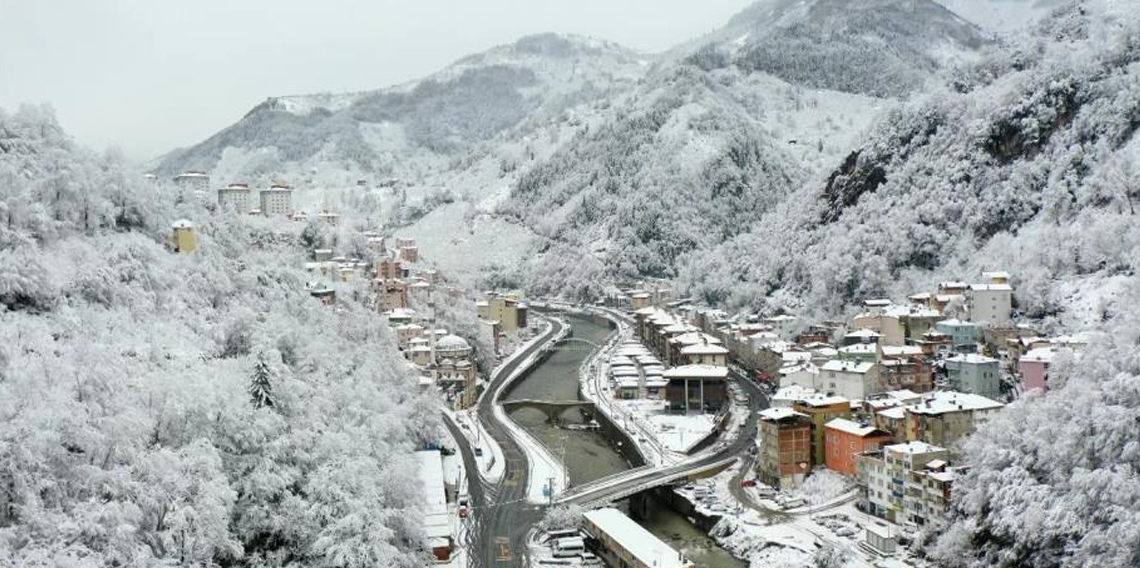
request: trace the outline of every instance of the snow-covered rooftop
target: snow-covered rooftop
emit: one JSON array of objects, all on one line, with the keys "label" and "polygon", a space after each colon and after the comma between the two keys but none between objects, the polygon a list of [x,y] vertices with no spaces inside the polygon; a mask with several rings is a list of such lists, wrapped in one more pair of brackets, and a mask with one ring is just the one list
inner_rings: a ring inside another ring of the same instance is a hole
[{"label": "snow-covered rooftop", "polygon": [[975,364],[997,364],[999,360],[974,353],[969,354],[961,354],[947,359],[948,362]]},{"label": "snow-covered rooftop", "polygon": [[806,417],[807,415],[786,407],[781,407],[777,408],[768,408],[759,412],[758,415],[761,420],[778,421],[793,417]]},{"label": "snow-covered rooftop", "polygon": [[921,454],[946,451],[944,448],[920,441],[912,441],[907,443],[885,446],[884,451],[907,454]]},{"label": "snow-covered rooftop", "polygon": [[1012,291],[1012,287],[1008,284],[974,284],[969,286],[971,291]]},{"label": "snow-covered rooftop", "polygon": [[719,355],[726,354],[730,351],[719,345],[711,344],[696,344],[686,346],[681,349],[681,354],[686,355]]},{"label": "snow-covered rooftop", "polygon": [[1033,349],[1023,355],[1020,359],[1021,362],[1029,362],[1050,363],[1056,355],[1056,349],[1052,347],[1043,347],[1039,348]]},{"label": "snow-covered rooftop", "polygon": [[667,378],[706,378],[723,379],[727,378],[729,368],[721,366],[694,364],[671,368],[665,371],[664,376]]},{"label": "snow-covered rooftop", "polygon": [[931,415],[938,415],[953,412],[988,410],[1002,408],[1003,404],[983,396],[971,393],[964,393],[953,391],[937,391],[926,394],[919,403],[908,407],[909,411],[914,414]]},{"label": "snow-covered rooftop", "polygon": [[692,568],[692,563],[683,560],[680,553],[615,508],[604,508],[586,512],[584,516],[588,522],[624,548],[643,565],[659,568]]},{"label": "snow-covered rooftop", "polygon": [[446,501],[444,472],[441,454],[437,449],[415,452],[419,462],[419,475],[421,483],[421,490],[420,501],[423,508],[425,531],[430,539],[447,538],[451,536],[451,528]]},{"label": "snow-covered rooftop", "polygon": [[883,355],[889,357],[912,356],[921,355],[923,352],[921,347],[915,346],[901,346],[885,345],[881,347]]},{"label": "snow-covered rooftop", "polygon": [[835,418],[825,424],[825,428],[832,428],[844,432],[858,436],[863,437],[876,432],[881,432],[873,426],[864,425],[853,421],[842,418]]},{"label": "snow-covered rooftop", "polygon": [[838,352],[851,355],[864,354],[875,354],[877,351],[877,345],[872,343],[859,343],[842,347],[838,349]]},{"label": "snow-covered rooftop", "polygon": [[871,371],[874,367],[876,363],[864,361],[852,361],[835,359],[829,361],[822,366],[820,370],[827,371],[863,374]]},{"label": "snow-covered rooftop", "polygon": [[815,407],[829,406],[837,404],[850,403],[849,399],[839,396],[817,396],[806,398],[797,401],[806,406]]}]

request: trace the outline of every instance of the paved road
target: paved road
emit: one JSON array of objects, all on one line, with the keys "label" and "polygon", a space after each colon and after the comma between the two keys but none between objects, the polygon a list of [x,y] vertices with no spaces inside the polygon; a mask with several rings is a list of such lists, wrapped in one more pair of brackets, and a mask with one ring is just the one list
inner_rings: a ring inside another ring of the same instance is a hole
[{"label": "paved road", "polygon": [[[512,568],[526,566],[526,537],[529,529],[541,519],[542,509],[526,502],[529,465],[526,456],[505,426],[495,420],[494,405],[498,403],[495,392],[531,355],[546,346],[550,338],[560,333],[564,325],[556,320],[549,320],[552,326],[543,336],[523,353],[514,357],[494,375],[488,385],[487,393],[478,403],[477,414],[485,430],[502,449],[506,462],[502,479],[498,483],[485,484],[477,474],[469,476],[469,492],[473,512],[468,523],[469,568]],[[461,430],[445,418],[446,425],[459,445],[466,471],[479,472],[473,451]]]}]

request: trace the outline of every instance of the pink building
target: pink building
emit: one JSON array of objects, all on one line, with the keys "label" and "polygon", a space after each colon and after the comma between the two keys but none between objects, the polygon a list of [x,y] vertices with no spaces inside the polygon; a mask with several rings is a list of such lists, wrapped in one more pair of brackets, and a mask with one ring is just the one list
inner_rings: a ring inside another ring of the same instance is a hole
[{"label": "pink building", "polygon": [[1027,391],[1037,388],[1048,391],[1048,369],[1056,351],[1051,347],[1044,347],[1030,350],[1020,358],[1019,365],[1022,378],[1023,391]]}]

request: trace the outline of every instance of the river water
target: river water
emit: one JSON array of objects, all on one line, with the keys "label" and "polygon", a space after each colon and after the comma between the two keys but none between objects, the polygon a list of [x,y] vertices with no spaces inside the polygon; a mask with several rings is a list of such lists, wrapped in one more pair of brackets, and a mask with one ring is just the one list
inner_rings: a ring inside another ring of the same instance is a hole
[{"label": "river water", "polygon": [[[522,408],[510,412],[510,417],[548,448],[566,464],[572,485],[581,484],[628,469],[630,465],[611,446],[607,439],[595,430],[576,430],[556,427],[546,422],[546,415],[538,410]],[[700,529],[668,507],[650,500],[648,519],[635,519],[657,536],[675,548],[683,551],[698,566],[705,568],[740,568],[746,565],[720,548]],[[555,351],[519,383],[505,398],[509,400],[579,400],[577,372],[582,362],[590,355],[588,350]],[[571,335],[600,345],[605,342],[611,332],[608,322],[581,316],[570,315],[565,318],[571,326]],[[563,417],[564,425],[585,423],[578,411],[567,411]]]}]

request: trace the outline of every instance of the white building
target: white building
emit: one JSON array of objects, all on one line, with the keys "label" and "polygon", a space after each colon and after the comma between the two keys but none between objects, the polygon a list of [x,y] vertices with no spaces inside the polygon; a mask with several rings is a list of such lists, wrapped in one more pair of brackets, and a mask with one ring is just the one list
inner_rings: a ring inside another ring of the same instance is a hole
[{"label": "white building", "polygon": [[188,171],[174,177],[173,180],[176,186],[183,190],[197,192],[207,192],[210,185],[210,178],[206,173],[199,171]]},{"label": "white building", "polygon": [[969,317],[969,321],[977,323],[1002,324],[1010,323],[1012,316],[1012,302],[1013,288],[1008,284],[975,284],[970,286],[966,293]]},{"label": "white building", "polygon": [[232,209],[240,213],[244,214],[249,212],[252,204],[250,187],[245,183],[231,183],[225,188],[221,188],[217,190],[217,199],[219,207],[223,209]]},{"label": "white building", "polygon": [[437,561],[447,561],[450,557],[454,539],[448,507],[442,456],[438,450],[415,452],[420,466],[419,474],[421,485],[420,502],[424,520],[424,527],[428,546]]},{"label": "white building", "polygon": [[259,198],[260,210],[263,215],[270,216],[287,216],[291,214],[293,209],[292,204],[292,189],[285,186],[276,185],[260,191]]},{"label": "white building", "polygon": [[893,522],[909,524],[925,524],[929,514],[917,507],[925,501],[919,494],[923,492],[922,481],[911,475],[915,472],[944,470],[948,462],[949,452],[944,448],[918,441],[885,446],[881,449],[864,453],[858,457],[858,478],[863,494],[864,504],[870,513]]},{"label": "white building", "polygon": [[862,400],[874,393],[877,371],[877,365],[873,362],[837,359],[829,361],[821,367],[819,379],[820,389],[832,395],[843,397],[852,400]]}]

